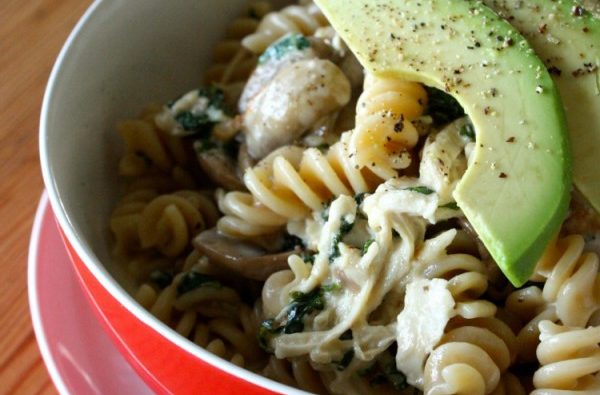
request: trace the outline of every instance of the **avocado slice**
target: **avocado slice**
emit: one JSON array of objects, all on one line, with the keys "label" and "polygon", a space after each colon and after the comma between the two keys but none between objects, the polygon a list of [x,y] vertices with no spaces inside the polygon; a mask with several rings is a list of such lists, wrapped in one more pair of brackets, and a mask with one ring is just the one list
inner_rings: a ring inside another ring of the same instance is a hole
[{"label": "avocado slice", "polygon": [[476,131],[477,144],[472,162],[454,192],[455,199],[504,273],[514,285],[520,286],[528,279],[548,242],[557,231],[566,214],[571,186],[570,150],[563,108],[556,88],[544,65],[521,35],[509,24],[480,2],[457,0],[315,0],[323,12],[367,70],[375,74],[417,81],[446,91],[456,98],[472,121]]},{"label": "avocado slice", "polygon": [[596,19],[577,2],[569,0],[554,2],[543,0],[484,0],[485,4],[492,8],[523,34],[538,55],[544,62],[559,90],[566,112],[573,153],[573,179],[575,185],[595,209],[600,213],[600,173],[598,167],[598,157],[600,150],[600,21]]}]

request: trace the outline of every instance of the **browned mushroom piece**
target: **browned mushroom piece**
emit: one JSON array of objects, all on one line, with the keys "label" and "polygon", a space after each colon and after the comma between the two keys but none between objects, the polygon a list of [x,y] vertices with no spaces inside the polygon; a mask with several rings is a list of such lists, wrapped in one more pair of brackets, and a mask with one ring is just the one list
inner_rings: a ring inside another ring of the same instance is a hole
[{"label": "browned mushroom piece", "polygon": [[224,151],[220,149],[210,149],[196,153],[201,168],[208,177],[216,184],[228,190],[245,190],[245,186],[238,174],[237,169],[237,165],[233,159],[226,155]]},{"label": "browned mushroom piece", "polygon": [[227,237],[217,232],[217,229],[210,229],[199,234],[193,241],[194,247],[203,254],[208,257],[211,262],[225,270],[249,279],[264,281],[273,273],[288,268],[287,259],[295,251],[290,251],[274,254],[266,254],[264,250],[256,246],[243,241]]}]

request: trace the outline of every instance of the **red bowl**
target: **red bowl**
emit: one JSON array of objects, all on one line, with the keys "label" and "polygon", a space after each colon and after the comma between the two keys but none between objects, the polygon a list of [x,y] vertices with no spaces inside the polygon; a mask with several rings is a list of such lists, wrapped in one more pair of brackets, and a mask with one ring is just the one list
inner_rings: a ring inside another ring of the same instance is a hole
[{"label": "red bowl", "polygon": [[236,366],[210,353],[179,335],[154,317],[137,303],[115,279],[106,266],[110,261],[108,219],[122,189],[117,176],[120,143],[115,128],[116,121],[131,117],[150,101],[163,102],[198,85],[204,68],[210,63],[213,45],[225,33],[225,22],[238,14],[245,0],[175,0],[171,1],[155,0],[133,1],[104,0],[95,2],[80,20],[60,53],[49,80],[43,104],[40,128],[40,152],[43,176],[51,204],[60,225],[64,240],[80,279],[92,305],[120,350],[145,381],[158,393],[264,394],[271,393],[304,393]]}]

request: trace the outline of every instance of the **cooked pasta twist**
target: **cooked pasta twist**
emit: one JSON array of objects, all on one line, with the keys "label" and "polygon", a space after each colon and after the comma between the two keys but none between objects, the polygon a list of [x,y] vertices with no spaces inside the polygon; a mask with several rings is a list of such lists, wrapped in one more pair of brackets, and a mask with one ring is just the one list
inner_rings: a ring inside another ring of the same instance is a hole
[{"label": "cooked pasta twist", "polygon": [[494,317],[489,317],[466,320],[459,317],[452,320],[448,325],[445,334],[438,345],[428,357],[425,367],[425,376],[424,391],[426,395],[449,394],[488,394],[495,390],[500,382],[501,375],[509,366],[516,355],[516,338],[513,332],[505,323]]},{"label": "cooked pasta twist", "polygon": [[256,363],[263,355],[255,340],[257,332],[258,322],[257,312],[241,302],[238,293],[231,288],[223,286],[199,286],[183,293],[178,287],[189,272],[180,272],[167,287],[160,289],[156,284],[145,283],[140,286],[136,294],[136,300],[160,320],[170,326],[181,335],[188,338],[209,351],[237,365],[256,369]]},{"label": "cooked pasta twist", "polygon": [[290,32],[300,33],[307,36],[313,34],[320,27],[327,26],[328,22],[317,6],[311,2],[304,5],[292,5],[268,14],[263,18],[255,32],[245,37],[242,41],[242,45],[251,51],[255,54],[260,54],[275,41]]},{"label": "cooked pasta twist", "polygon": [[202,230],[213,225],[216,221],[218,214],[216,207],[203,193],[186,190],[177,191],[172,193],[159,195],[154,190],[144,189],[132,192],[124,197],[114,210],[111,216],[110,226],[116,240],[115,254],[119,255],[142,250],[155,249],[164,256],[175,257],[189,249],[191,238]]},{"label": "cooked pasta twist", "polygon": [[550,243],[536,268],[536,275],[545,280],[542,296],[549,303],[555,303],[557,317],[564,325],[573,326],[585,326],[594,312],[600,308],[600,287],[599,262],[598,256],[594,253],[584,251],[585,243],[582,235],[571,235]]},{"label": "cooked pasta twist", "polygon": [[356,169],[350,162],[347,147],[351,132],[346,132],[341,137],[340,141],[332,146],[324,153],[315,148],[304,149],[300,147],[292,146],[283,147],[275,151],[260,162],[257,166],[247,169],[244,177],[245,185],[251,193],[234,192],[223,196],[219,201],[220,210],[226,215],[218,221],[219,230],[226,234],[237,237],[248,237],[273,232],[291,219],[305,218],[314,210],[320,210],[334,197],[372,191],[381,180],[369,171]]},{"label": "cooked pasta twist", "polygon": [[425,275],[429,278],[443,278],[449,281],[448,287],[456,303],[455,310],[457,315],[466,318],[493,317],[496,312],[496,306],[491,302],[479,298],[487,291],[488,281],[485,265],[478,259],[472,255],[459,253],[455,254],[444,254],[436,258],[425,270]]},{"label": "cooked pasta twist", "polygon": [[533,378],[534,386],[538,389],[531,393],[535,395],[550,394],[597,394],[600,390],[600,380],[598,376],[600,369],[600,327],[590,327],[585,329],[581,327],[573,327],[555,324],[550,321],[542,321],[539,325],[541,342],[537,350],[537,356],[542,366],[535,373]]},{"label": "cooked pasta twist", "polygon": [[252,4],[250,4],[245,14],[237,18],[228,26],[224,39],[218,42],[213,49],[213,62],[205,74],[205,81],[208,85],[213,83],[223,85],[239,82],[244,83],[256,65],[257,61],[257,56],[243,46],[241,42],[243,38],[254,33],[258,27],[261,19],[270,11],[270,3],[263,1],[259,1]]},{"label": "cooked pasta twist", "polygon": [[538,323],[544,320],[557,320],[555,308],[547,303],[542,296],[542,290],[536,286],[530,286],[525,288],[515,291],[508,296],[506,300],[504,311],[517,321],[517,325],[518,332],[517,336],[518,350],[518,359],[522,362],[532,362],[536,360],[536,349],[539,342],[539,334]]},{"label": "cooked pasta twist", "polygon": [[125,145],[125,152],[119,163],[119,174],[123,176],[140,176],[155,173],[169,174],[175,166],[184,166],[190,162],[191,158],[181,139],[157,127],[154,121],[154,117],[162,108],[155,106],[151,106],[144,111],[140,118],[123,121],[117,125],[117,129]]},{"label": "cooked pasta twist", "polygon": [[269,361],[261,373],[265,376],[279,382],[290,386],[299,388],[312,393],[321,394],[325,394],[329,393],[326,388],[319,372],[313,369],[309,362],[305,359],[279,359],[274,356],[270,356]]},{"label": "cooked pasta twist", "polygon": [[524,324],[518,335],[520,354],[519,359],[524,362],[529,362],[535,360],[535,350],[539,341],[539,335],[538,324],[545,319],[555,322],[560,320],[564,325],[585,327],[600,306],[600,281],[598,256],[593,253],[585,253],[583,236],[578,235],[571,235],[551,242],[537,265],[533,281],[546,280],[543,289],[533,286],[515,291],[507,299],[505,309],[512,314],[518,316]]},{"label": "cooked pasta twist", "polygon": [[417,143],[419,136],[418,132],[411,122],[422,114],[427,100],[426,92],[421,84],[397,79],[376,77],[367,73],[364,84],[364,90],[358,100],[356,111],[356,123],[355,130],[350,141],[350,149],[353,154],[353,162],[360,167],[366,167],[383,179],[388,179],[397,174],[397,170],[408,167],[410,160],[407,150],[411,149]]}]

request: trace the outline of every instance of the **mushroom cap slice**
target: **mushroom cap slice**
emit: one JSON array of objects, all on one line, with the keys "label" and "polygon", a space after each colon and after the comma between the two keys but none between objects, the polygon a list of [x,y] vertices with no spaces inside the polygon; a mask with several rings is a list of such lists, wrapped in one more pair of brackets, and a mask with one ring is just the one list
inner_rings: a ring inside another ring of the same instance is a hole
[{"label": "mushroom cap slice", "polygon": [[193,241],[194,247],[200,252],[209,258],[211,262],[223,269],[249,279],[264,281],[273,273],[288,268],[287,259],[295,251],[290,251],[274,254],[265,254],[264,250],[247,242],[227,237],[219,233],[215,228],[200,233]]}]

